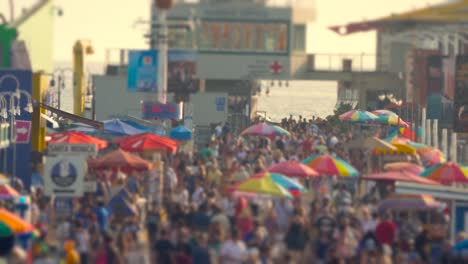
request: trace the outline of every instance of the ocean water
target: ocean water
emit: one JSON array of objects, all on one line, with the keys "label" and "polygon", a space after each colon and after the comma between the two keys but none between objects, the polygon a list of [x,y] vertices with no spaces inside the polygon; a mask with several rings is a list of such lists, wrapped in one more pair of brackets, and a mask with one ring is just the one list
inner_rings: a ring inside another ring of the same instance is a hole
[{"label": "ocean water", "polygon": [[[313,116],[317,116],[323,118],[332,113],[336,103],[337,93],[337,84],[333,82],[294,81],[289,83],[288,88],[283,84],[281,87],[277,85],[270,87],[268,96],[264,88],[261,94],[258,98],[258,105],[257,110],[265,113],[267,117],[274,121],[279,121],[283,118],[292,115],[296,118],[300,115],[309,119]],[[62,109],[72,112],[73,108],[73,95],[71,77],[67,78],[66,88],[62,90]],[[102,74],[104,68],[103,64],[97,63],[88,63],[88,71],[93,74]],[[71,67],[71,63],[61,62],[56,64],[56,68],[62,68]]]},{"label": "ocean water", "polygon": [[310,120],[313,116],[324,118],[329,115],[332,114],[337,100],[337,84],[333,82],[294,81],[290,83],[289,87],[281,86],[275,86],[270,89],[269,95],[265,95],[265,88],[259,97],[257,111],[265,111],[266,116],[275,121],[279,121],[283,118],[293,115],[296,119],[300,115]]}]

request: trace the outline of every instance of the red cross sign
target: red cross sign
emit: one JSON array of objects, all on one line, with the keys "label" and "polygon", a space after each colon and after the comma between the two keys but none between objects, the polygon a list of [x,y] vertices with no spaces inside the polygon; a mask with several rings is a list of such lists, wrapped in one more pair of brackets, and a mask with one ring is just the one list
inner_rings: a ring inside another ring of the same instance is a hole
[{"label": "red cross sign", "polygon": [[272,73],[276,75],[282,72],[283,68],[283,67],[276,59],[273,64],[270,65],[270,69]]}]

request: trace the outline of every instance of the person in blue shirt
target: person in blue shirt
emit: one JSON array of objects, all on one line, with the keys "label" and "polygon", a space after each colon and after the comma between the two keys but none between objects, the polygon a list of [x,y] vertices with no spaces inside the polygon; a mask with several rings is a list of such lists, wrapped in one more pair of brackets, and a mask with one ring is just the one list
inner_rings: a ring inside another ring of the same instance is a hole
[{"label": "person in blue shirt", "polygon": [[105,207],[103,202],[99,202],[98,205],[98,206],[95,210],[95,212],[99,226],[101,232],[103,232],[107,231],[108,227],[109,213],[108,209]]},{"label": "person in blue shirt", "polygon": [[211,264],[211,261],[208,246],[208,239],[207,234],[203,233],[199,235],[198,241],[198,245],[194,246],[192,250],[192,264]]}]

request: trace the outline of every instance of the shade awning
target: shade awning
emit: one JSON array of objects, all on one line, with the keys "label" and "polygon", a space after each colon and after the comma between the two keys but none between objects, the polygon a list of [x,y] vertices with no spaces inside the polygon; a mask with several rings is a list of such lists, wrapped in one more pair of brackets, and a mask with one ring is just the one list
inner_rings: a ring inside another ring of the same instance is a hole
[{"label": "shade awning", "polygon": [[80,122],[93,127],[99,130],[102,130],[104,126],[105,125],[101,122],[89,119],[76,115],[63,111],[43,103],[39,103],[35,106],[39,106],[63,118],[71,120],[75,122]]}]

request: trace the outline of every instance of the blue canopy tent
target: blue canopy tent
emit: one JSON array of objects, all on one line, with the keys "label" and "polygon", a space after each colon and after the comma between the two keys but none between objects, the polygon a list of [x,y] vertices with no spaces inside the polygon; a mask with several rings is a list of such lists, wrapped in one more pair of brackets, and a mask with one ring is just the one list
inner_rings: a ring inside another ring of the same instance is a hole
[{"label": "blue canopy tent", "polygon": [[189,129],[182,125],[179,126],[171,130],[170,134],[170,138],[176,140],[188,140],[192,139],[192,133]]}]

